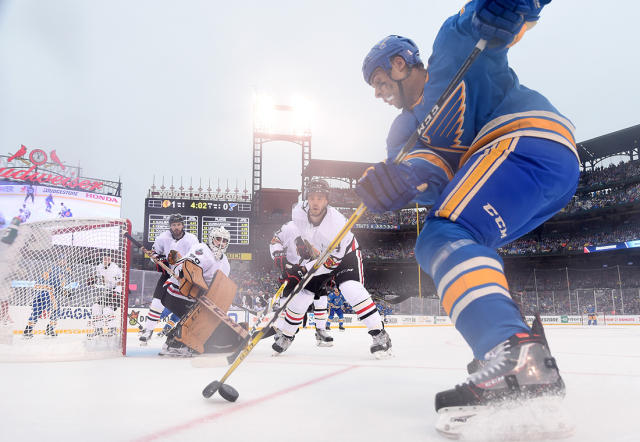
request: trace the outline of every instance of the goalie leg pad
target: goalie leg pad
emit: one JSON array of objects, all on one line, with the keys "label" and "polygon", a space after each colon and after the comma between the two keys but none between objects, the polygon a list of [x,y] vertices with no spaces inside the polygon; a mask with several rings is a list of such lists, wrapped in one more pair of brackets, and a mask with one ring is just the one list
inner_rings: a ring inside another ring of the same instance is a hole
[{"label": "goalie leg pad", "polygon": [[[198,302],[180,321],[177,327],[174,335],[176,340],[190,347],[200,354],[204,352],[204,344],[209,338],[222,321],[205,307]],[[235,296],[237,289],[237,285],[232,281],[221,271],[217,271],[214,279],[207,292],[203,295],[214,303],[226,313]]]}]

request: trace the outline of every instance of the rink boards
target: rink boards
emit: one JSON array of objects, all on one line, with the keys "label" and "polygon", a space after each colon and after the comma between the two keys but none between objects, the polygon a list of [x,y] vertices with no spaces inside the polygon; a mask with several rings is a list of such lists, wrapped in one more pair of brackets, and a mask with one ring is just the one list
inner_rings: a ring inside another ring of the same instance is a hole
[{"label": "rink boards", "polygon": [[[453,326],[448,316],[417,315],[387,315],[385,319],[385,327],[428,327]],[[545,325],[572,326],[583,326],[588,324],[587,315],[546,315],[540,317]],[[598,325],[640,325],[640,315],[612,315],[598,314]],[[129,312],[129,332],[138,332],[137,324],[143,324],[146,320],[148,308],[131,308]],[[227,313],[235,322],[247,322],[251,328],[257,323],[257,317],[246,310],[232,309]],[[344,327],[349,328],[362,328],[366,327],[357,319],[355,314],[344,314]],[[313,313],[308,313],[308,325],[314,326]],[[338,328],[337,316],[331,324],[331,328]],[[261,320],[263,326],[269,322],[270,317]],[[530,324],[533,320],[533,316],[525,317]],[[158,327],[160,328],[165,324],[161,320]]]},{"label": "rink boards", "polygon": [[[72,334],[84,334],[90,329],[91,309],[87,307],[62,307],[59,312],[58,323],[56,328],[59,333]],[[386,315],[385,322],[385,327],[426,327],[453,326],[448,316],[415,315]],[[588,326],[588,315],[546,315],[541,317],[544,325],[575,326]],[[598,325],[616,326],[629,325],[640,325],[640,315],[615,315],[597,314]],[[25,306],[13,306],[10,308],[11,326],[14,334],[21,334],[32,309]],[[138,332],[147,319],[149,308],[130,308],[128,314],[128,333]],[[252,327],[257,323],[257,316],[247,311],[238,309],[231,309],[228,313],[229,317],[237,322],[247,322]],[[354,314],[344,314],[344,327],[349,328],[364,328],[363,324],[359,322]],[[35,334],[44,329],[49,319],[45,317],[39,320],[35,328]],[[308,325],[314,326],[313,313],[308,314]],[[159,332],[165,324],[165,320],[160,320],[156,328]],[[266,325],[270,318],[264,318],[261,325]],[[334,318],[333,329],[338,326],[337,318]],[[534,316],[527,316],[527,321],[531,323]]]}]

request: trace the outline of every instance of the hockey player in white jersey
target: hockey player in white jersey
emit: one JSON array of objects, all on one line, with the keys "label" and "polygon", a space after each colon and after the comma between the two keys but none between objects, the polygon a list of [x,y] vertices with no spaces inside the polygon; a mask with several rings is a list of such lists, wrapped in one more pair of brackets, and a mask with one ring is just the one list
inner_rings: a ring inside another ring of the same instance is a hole
[{"label": "hockey player in white jersey", "polygon": [[[319,292],[324,284],[332,277],[347,301],[351,304],[359,319],[366,325],[373,340],[370,350],[377,358],[390,353],[391,341],[383,326],[382,320],[375,304],[363,284],[363,269],[361,255],[358,244],[353,234],[349,232],[304,288],[289,303],[282,317],[275,323],[279,332],[272,347],[276,353],[282,353],[290,346],[308,308],[313,301],[314,293]],[[313,179],[306,188],[306,201],[299,203],[293,208],[291,221],[284,225],[275,235],[271,242],[270,251],[276,266],[282,270],[282,278],[288,282],[284,295],[288,295],[313,265],[316,259],[332,241],[346,223],[346,218],[334,208],[329,205],[329,185],[325,180]],[[319,342],[327,333],[324,326],[315,332]]]},{"label": "hockey player in white jersey", "polygon": [[[179,256],[174,266],[174,271],[178,276],[181,272],[183,263],[188,260],[199,266],[203,272],[203,277],[207,285],[211,284],[217,271],[221,271],[228,277],[230,272],[230,264],[225,254],[230,238],[229,232],[223,227],[217,227],[210,230],[208,243],[199,243],[193,246],[184,257]],[[180,281],[172,276],[167,280],[165,293],[161,301],[163,305],[180,318],[186,314],[197,300],[183,295],[179,291]],[[176,341],[174,347],[165,345],[160,353],[161,355],[190,356],[190,350]],[[150,317],[145,324],[145,333],[148,329],[153,330],[156,321],[152,324],[148,323],[152,321]]]},{"label": "hockey player in white jersey", "polygon": [[[159,259],[170,267],[175,266],[175,255],[175,250],[179,256],[186,256],[194,245],[199,243],[198,238],[194,235],[184,230],[184,218],[179,214],[172,214],[169,218],[169,223],[170,229],[161,233],[156,239],[152,247],[154,258]],[[152,301],[149,308],[148,320],[145,328],[142,332],[139,339],[144,346],[151,337],[155,326],[160,319],[165,307],[161,301],[166,291],[165,285],[170,275],[158,266],[156,269],[162,273],[156,285]]]},{"label": "hockey player in white jersey", "polygon": [[115,263],[111,259],[110,255],[104,255],[102,262],[95,267],[95,275],[92,279],[94,290],[94,302],[92,306],[90,325],[93,330],[87,336],[89,339],[102,334],[105,327],[108,329],[107,335],[114,336],[118,325],[115,313],[116,310],[121,307],[123,287],[123,273],[121,268]]}]

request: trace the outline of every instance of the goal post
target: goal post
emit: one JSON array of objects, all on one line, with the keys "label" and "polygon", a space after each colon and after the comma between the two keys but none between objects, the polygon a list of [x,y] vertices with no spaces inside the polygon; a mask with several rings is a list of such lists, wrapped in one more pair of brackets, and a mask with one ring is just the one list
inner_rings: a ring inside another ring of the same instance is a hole
[{"label": "goal post", "polygon": [[20,225],[15,239],[9,244],[0,244],[0,361],[56,361],[99,358],[126,355],[127,322],[129,286],[130,246],[123,234],[131,232],[131,222],[125,219],[101,218],[73,219],[39,221]]}]

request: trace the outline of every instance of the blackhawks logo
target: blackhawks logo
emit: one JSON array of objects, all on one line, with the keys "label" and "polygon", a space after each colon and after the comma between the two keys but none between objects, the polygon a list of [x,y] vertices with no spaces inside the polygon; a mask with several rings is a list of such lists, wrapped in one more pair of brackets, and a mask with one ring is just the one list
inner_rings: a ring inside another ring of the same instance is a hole
[{"label": "blackhawks logo", "polygon": [[132,310],[128,316],[129,320],[129,324],[133,326],[138,324],[140,322],[138,321],[139,315],[139,311]]}]

